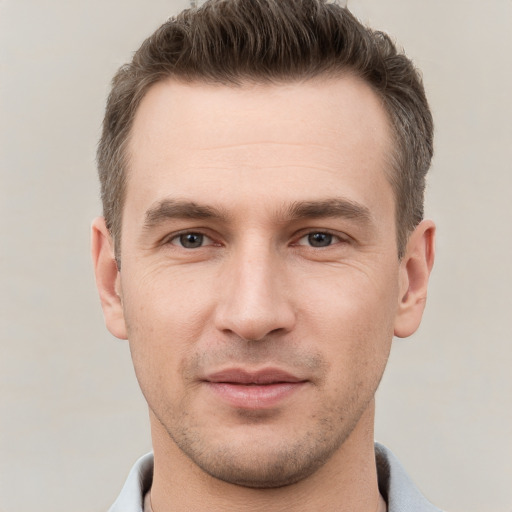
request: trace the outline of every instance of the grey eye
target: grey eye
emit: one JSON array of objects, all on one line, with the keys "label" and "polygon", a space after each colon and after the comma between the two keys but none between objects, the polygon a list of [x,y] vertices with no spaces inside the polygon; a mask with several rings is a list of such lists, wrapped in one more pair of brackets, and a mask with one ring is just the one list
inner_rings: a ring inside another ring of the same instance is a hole
[{"label": "grey eye", "polygon": [[192,249],[201,247],[204,243],[206,238],[203,234],[199,233],[186,233],[178,236],[173,239],[173,244],[182,246],[183,248]]},{"label": "grey eye", "polygon": [[307,240],[309,244],[313,247],[326,247],[332,244],[333,239],[333,235],[327,233],[317,232],[315,233],[311,233],[307,236]]}]

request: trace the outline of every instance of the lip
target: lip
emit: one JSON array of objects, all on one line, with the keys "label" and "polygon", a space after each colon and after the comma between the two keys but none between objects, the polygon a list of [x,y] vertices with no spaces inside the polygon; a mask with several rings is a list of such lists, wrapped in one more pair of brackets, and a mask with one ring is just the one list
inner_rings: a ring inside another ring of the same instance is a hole
[{"label": "lip", "polygon": [[254,410],[271,408],[277,406],[286,399],[297,392],[307,383],[306,379],[299,377],[277,368],[268,368],[255,371],[249,371],[237,368],[233,368],[213,373],[206,376],[203,381],[208,388],[221,400],[237,408],[250,409]]}]

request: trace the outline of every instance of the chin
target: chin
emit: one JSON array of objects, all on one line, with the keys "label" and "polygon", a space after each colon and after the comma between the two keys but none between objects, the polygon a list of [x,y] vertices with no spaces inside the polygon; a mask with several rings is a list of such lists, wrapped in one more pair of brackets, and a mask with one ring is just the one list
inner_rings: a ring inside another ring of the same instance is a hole
[{"label": "chin", "polygon": [[308,477],[324,464],[329,457],[325,454],[315,458],[308,454],[301,453],[300,450],[283,450],[278,453],[262,453],[254,454],[246,453],[238,456],[231,451],[215,458],[210,457],[206,460],[198,460],[194,461],[204,472],[217,479],[234,485],[257,489],[282,487],[294,484]]},{"label": "chin", "polygon": [[235,436],[215,442],[200,435],[192,429],[188,429],[186,434],[171,436],[178,447],[194,464],[211,477],[234,485],[257,489],[282,487],[294,484],[310,476],[327,463],[351,433],[352,429],[338,429],[336,434],[327,436],[323,433],[307,431],[295,438],[288,432],[262,432],[248,432],[240,437]]}]

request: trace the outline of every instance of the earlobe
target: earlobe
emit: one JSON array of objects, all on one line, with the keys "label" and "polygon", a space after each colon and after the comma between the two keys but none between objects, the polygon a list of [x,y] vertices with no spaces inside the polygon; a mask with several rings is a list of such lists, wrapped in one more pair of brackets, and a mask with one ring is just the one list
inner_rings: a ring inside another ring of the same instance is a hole
[{"label": "earlobe", "polygon": [[429,220],[423,220],[416,228],[409,238],[405,254],[400,264],[400,291],[398,308],[395,320],[394,333],[396,337],[407,337],[413,334],[419,327],[426,302],[429,277],[434,263],[435,247],[435,224]]},{"label": "earlobe", "polygon": [[110,234],[107,228],[103,217],[98,217],[92,222],[91,237],[91,247],[92,257],[97,287],[99,294],[106,325],[109,331],[115,336],[121,339],[127,339],[122,302],[120,284],[120,276],[115,258],[114,245]]}]

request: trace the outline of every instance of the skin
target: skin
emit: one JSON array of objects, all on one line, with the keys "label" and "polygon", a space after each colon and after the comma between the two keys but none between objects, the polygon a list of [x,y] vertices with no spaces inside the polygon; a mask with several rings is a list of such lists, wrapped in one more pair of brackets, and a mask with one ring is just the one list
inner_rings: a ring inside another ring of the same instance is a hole
[{"label": "skin", "polygon": [[[116,268],[113,243],[101,217],[93,222],[93,260],[107,327],[113,335],[129,341],[136,374],[149,407],[155,460],[152,501],[155,512],[189,510],[317,510],[376,511],[379,499],[373,448],[374,395],[387,362],[393,335],[408,336],[417,329],[422,315],[433,257],[434,224],[424,220],[410,236],[404,258],[398,260],[395,226],[395,200],[388,178],[388,159],[392,145],[387,115],[373,91],[357,78],[346,76],[334,79],[275,85],[214,86],[166,81],[152,86],[138,109],[129,146],[130,166],[122,223],[121,272]],[[260,401],[254,387],[234,403],[212,386],[208,376],[234,368],[246,371],[283,371],[300,381],[276,400]]]}]

